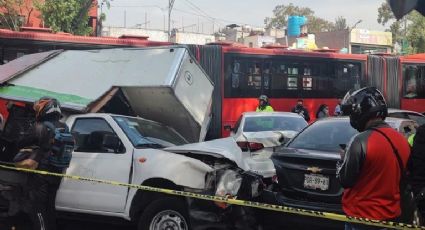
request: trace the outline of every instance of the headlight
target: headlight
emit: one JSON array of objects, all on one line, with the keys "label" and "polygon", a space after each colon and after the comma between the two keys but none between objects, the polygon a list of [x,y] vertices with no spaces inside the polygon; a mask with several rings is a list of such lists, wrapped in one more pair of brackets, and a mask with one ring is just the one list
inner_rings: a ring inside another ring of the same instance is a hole
[{"label": "headlight", "polygon": [[242,183],[242,178],[240,174],[234,171],[230,170],[226,170],[221,176],[219,181],[217,185],[216,194],[218,196],[226,196],[230,195],[231,196],[235,196],[237,195]]},{"label": "headlight", "polygon": [[246,199],[250,200],[260,196],[264,188],[264,184],[261,176],[255,174],[251,172],[246,172],[242,175],[243,179],[241,186],[239,190],[238,197],[241,199]]}]

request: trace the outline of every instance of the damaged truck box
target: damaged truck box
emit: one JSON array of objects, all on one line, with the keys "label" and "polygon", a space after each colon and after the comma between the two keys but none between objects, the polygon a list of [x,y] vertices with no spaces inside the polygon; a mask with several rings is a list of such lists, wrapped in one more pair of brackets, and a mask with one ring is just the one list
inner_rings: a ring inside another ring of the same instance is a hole
[{"label": "damaged truck box", "polygon": [[182,135],[190,142],[202,141],[206,134],[211,114],[213,83],[185,47],[177,46],[168,47],[115,49],[79,51],[52,51],[24,56],[0,67],[0,81],[3,85],[0,89],[0,97],[4,99],[31,103],[43,96],[51,96],[57,98],[65,109],[75,113],[100,112],[108,112],[117,114],[137,116],[156,121],[172,127]]}]

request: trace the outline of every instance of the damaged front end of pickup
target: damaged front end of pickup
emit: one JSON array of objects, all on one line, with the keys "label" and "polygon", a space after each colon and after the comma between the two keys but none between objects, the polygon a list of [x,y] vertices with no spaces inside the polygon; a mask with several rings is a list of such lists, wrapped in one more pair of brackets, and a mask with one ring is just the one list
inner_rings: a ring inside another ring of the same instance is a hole
[{"label": "damaged front end of pickup", "polygon": [[[173,147],[165,149],[168,151],[185,155],[199,160],[213,168],[213,171],[207,173],[205,177],[205,189],[183,188],[184,191],[210,196],[214,196],[253,201],[257,201],[262,193],[264,187],[263,178],[259,175],[244,169],[241,166],[239,161],[231,153],[233,148],[238,149],[237,144],[230,138],[225,138],[206,142]],[[211,201],[202,199],[190,198],[186,198],[188,206],[188,211],[192,229],[259,229],[259,223],[255,215],[253,208],[235,205],[231,205],[225,202]]]}]

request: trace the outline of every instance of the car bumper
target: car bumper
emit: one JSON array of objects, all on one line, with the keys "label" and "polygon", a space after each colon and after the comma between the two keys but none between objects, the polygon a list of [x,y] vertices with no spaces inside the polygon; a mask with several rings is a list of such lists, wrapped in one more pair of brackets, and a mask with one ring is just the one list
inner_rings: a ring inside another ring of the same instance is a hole
[{"label": "car bumper", "polygon": [[277,192],[273,192],[268,190],[264,190],[262,194],[262,198],[266,203],[275,204],[279,205],[292,207],[302,209],[312,210],[316,211],[336,213],[343,214],[343,212],[341,204],[332,204],[321,202],[314,202],[310,201],[298,200],[287,197],[281,193]]},{"label": "car bumper", "polygon": [[[280,212],[272,211],[258,211],[257,214],[262,221],[261,225],[262,224],[267,228],[268,223],[274,223],[272,227],[281,226],[286,226],[290,223],[298,224],[299,223],[304,223],[310,226],[316,226],[320,229],[324,229],[343,228],[344,224],[343,222],[335,221],[327,219],[316,217],[304,216],[300,214],[292,214]],[[343,212],[340,204],[330,204],[318,202],[301,201],[289,198],[280,193],[265,190],[262,194],[262,202],[272,204],[300,209],[310,210],[322,212],[329,212],[334,213],[343,214]]]}]

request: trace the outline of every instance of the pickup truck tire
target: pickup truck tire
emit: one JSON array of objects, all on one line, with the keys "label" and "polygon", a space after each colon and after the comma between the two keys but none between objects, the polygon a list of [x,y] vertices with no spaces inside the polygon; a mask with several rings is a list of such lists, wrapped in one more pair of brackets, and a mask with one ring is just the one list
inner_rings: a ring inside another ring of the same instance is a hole
[{"label": "pickup truck tire", "polygon": [[183,201],[180,199],[172,197],[163,197],[151,202],[146,208],[143,212],[139,220],[138,225],[138,230],[160,230],[164,229],[171,230],[189,230],[189,220],[186,208]]}]

